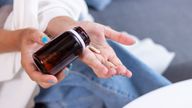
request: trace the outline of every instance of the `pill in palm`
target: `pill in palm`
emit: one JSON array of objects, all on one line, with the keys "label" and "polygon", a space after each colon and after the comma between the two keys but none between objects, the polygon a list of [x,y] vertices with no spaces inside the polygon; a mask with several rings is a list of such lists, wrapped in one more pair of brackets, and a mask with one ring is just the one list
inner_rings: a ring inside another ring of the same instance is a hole
[{"label": "pill in palm", "polygon": [[100,54],[101,53],[100,50],[99,50],[96,48],[92,46],[88,46],[89,49],[93,52]]}]

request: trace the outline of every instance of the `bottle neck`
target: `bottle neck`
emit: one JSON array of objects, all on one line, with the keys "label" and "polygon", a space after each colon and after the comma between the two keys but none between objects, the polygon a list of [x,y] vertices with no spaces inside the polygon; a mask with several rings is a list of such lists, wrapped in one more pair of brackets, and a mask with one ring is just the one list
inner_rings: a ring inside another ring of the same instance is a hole
[{"label": "bottle neck", "polygon": [[84,28],[78,27],[74,27],[73,30],[77,32],[80,36],[81,38],[84,42],[85,46],[89,45],[90,43],[90,39],[88,35],[83,29]]},{"label": "bottle neck", "polygon": [[79,41],[83,48],[84,50],[86,46],[86,45],[84,41],[78,33],[79,32],[74,31],[76,30],[70,29],[72,30],[68,30],[75,35],[75,36]]}]

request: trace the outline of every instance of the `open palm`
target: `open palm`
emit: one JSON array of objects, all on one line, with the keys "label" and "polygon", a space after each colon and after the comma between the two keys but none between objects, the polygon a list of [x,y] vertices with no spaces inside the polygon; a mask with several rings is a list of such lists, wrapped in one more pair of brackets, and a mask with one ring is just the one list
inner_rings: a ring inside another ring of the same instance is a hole
[{"label": "open palm", "polygon": [[121,62],[113,50],[109,45],[106,40],[107,38],[118,42],[126,45],[130,45],[134,43],[134,40],[126,35],[116,31],[110,28],[103,25],[97,23],[87,22],[80,22],[76,24],[79,26],[80,26],[85,29],[89,36],[91,41],[90,46],[94,47],[100,51],[100,53],[99,53],[92,51],[87,47],[84,51],[80,58],[81,58],[81,60],[89,66],[91,67],[98,77],[105,78],[107,78],[117,74],[124,75],[130,77],[132,74]]}]

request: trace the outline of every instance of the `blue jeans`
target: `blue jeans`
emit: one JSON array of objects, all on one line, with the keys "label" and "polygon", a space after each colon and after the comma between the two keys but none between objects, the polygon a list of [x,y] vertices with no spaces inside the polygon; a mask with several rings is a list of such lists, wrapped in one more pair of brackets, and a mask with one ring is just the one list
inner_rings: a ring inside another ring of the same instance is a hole
[{"label": "blue jeans", "polygon": [[109,79],[105,79],[97,78],[93,71],[79,60],[73,61],[73,67],[70,72],[68,76],[60,83],[48,89],[42,89],[41,87],[40,94],[34,99],[38,103],[45,103],[48,108],[120,108],[138,97],[151,91],[156,89],[170,84],[170,82],[165,78],[158,73],[154,71],[138,60],[126,50],[123,49],[116,43],[109,41],[110,44],[114,49],[118,56],[121,60],[125,66],[133,72],[133,77],[129,78],[121,76],[115,76]]}]

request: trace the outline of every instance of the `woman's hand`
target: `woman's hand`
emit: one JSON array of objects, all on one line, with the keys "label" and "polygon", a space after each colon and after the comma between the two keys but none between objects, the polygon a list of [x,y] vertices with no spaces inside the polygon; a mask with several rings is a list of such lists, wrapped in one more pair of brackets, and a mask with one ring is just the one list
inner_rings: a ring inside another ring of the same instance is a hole
[{"label": "woman's hand", "polygon": [[16,32],[21,32],[18,34],[22,37],[21,40],[20,48],[21,52],[21,62],[23,67],[29,76],[32,80],[37,82],[38,84],[44,88],[47,88],[55,84],[64,78],[64,73],[62,72],[58,73],[56,76],[52,75],[44,74],[38,71],[36,67],[34,66],[34,62],[32,56],[33,53],[40,47],[44,44],[41,39],[48,40],[49,38],[45,36],[45,34],[35,29],[29,28],[28,28],[26,29],[17,30]]},{"label": "woman's hand", "polygon": [[129,77],[133,76],[132,75],[132,73],[124,66],[116,55],[112,48],[108,44],[106,41],[107,38],[126,45],[130,45],[134,44],[134,40],[126,35],[121,33],[114,30],[109,27],[97,23],[89,22],[79,22],[74,25],[76,26],[80,26],[85,29],[89,36],[91,41],[90,46],[91,46],[99,50],[100,52],[100,53],[92,51],[87,47],[84,51],[80,58],[81,58],[81,60],[89,66],[91,67],[98,77],[105,78],[112,77],[110,76],[117,75],[123,75]]},{"label": "woman's hand", "polygon": [[81,26],[87,32],[89,36],[91,41],[90,46],[93,47],[94,47],[100,51],[100,53],[95,53],[97,52],[92,51],[87,47],[84,51],[80,58],[81,58],[82,61],[90,67],[91,67],[98,77],[103,78],[108,78],[114,75],[124,75],[130,77],[131,77],[132,73],[124,66],[116,55],[112,48],[110,47],[106,41],[107,38],[126,45],[132,45],[134,42],[134,40],[126,35],[116,31],[106,26],[97,23],[82,21],[84,22],[77,22],[68,17],[63,17],[57,17],[50,21],[46,30],[46,33],[52,36],[56,36],[67,30],[74,28],[72,27]]},{"label": "woman's hand", "polygon": [[90,46],[94,47],[100,51],[100,53],[95,53],[97,52],[92,51],[87,47],[84,51],[80,58],[81,58],[82,61],[90,67],[91,67],[97,76],[102,78],[106,78],[110,77],[114,75],[124,75],[130,77],[131,77],[132,73],[124,66],[116,55],[112,48],[110,47],[106,41],[107,38],[118,42],[127,45],[132,45],[134,42],[134,40],[128,36],[119,32],[116,31],[106,26],[96,23],[84,21],[82,22],[77,22],[68,17],[63,17],[57,17],[50,21],[46,30],[46,33],[52,36],[56,36],[67,30],[74,28],[72,27],[80,26],[87,32],[89,36],[91,41]]}]

